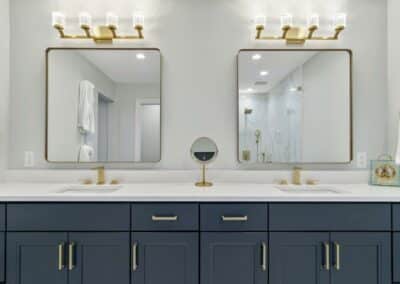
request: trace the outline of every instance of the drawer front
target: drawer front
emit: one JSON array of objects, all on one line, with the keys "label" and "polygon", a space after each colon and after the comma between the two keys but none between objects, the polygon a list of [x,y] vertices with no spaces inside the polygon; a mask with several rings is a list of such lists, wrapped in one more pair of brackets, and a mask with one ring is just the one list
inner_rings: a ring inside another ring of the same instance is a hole
[{"label": "drawer front", "polygon": [[329,203],[325,204],[307,203],[298,204],[289,203],[285,204],[270,204],[270,230],[273,231],[391,231],[391,208],[390,204],[335,204]]},{"label": "drawer front", "polygon": [[241,203],[235,204],[202,204],[200,208],[201,216],[201,230],[204,231],[268,231],[267,204],[251,204],[247,203],[245,204]]},{"label": "drawer front", "polygon": [[153,203],[151,204],[136,204],[132,205],[132,227],[133,231],[197,231],[199,227],[198,223],[199,215],[198,211],[199,211],[197,204],[166,203]]},{"label": "drawer front", "polygon": [[393,230],[396,231],[400,231],[400,204],[393,204]]},{"label": "drawer front", "polygon": [[72,203],[56,203],[52,204],[46,203],[36,203],[34,204],[10,204],[7,208],[7,227],[9,231],[130,231],[130,204],[116,204]]}]

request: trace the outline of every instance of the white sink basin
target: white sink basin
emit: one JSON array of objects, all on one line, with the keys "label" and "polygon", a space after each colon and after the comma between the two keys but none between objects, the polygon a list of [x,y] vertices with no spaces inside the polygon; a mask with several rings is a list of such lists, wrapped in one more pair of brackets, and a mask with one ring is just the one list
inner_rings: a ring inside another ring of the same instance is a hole
[{"label": "white sink basin", "polygon": [[281,191],[286,193],[297,194],[343,194],[347,192],[340,190],[334,188],[330,186],[316,185],[282,185],[280,186],[276,186],[277,189]]},{"label": "white sink basin", "polygon": [[86,194],[91,193],[97,194],[106,193],[110,193],[114,192],[118,190],[123,186],[121,185],[91,185],[78,184],[74,185],[70,185],[66,186],[57,193],[82,193]]}]

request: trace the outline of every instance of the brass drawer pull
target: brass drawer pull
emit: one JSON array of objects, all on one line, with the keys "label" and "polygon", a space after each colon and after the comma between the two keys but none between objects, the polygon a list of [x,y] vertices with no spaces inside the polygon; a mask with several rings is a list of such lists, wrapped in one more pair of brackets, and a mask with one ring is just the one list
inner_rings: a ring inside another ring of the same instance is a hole
[{"label": "brass drawer pull", "polygon": [[324,264],[323,266],[325,270],[330,271],[330,244],[327,242],[325,242],[324,245],[325,251],[325,255],[324,255],[325,257]]},{"label": "brass drawer pull", "polygon": [[138,245],[136,241],[132,246],[132,271],[136,271],[138,267],[137,258],[137,249]]},{"label": "brass drawer pull", "polygon": [[231,216],[222,216],[222,221],[227,222],[244,222],[248,221],[248,216],[235,216],[237,217]]},{"label": "brass drawer pull", "polygon": [[267,269],[267,246],[265,242],[262,242],[261,249],[262,247],[262,264],[261,262],[262,271],[266,271]]},{"label": "brass drawer pull", "polygon": [[58,270],[61,271],[63,270],[65,266],[64,263],[64,249],[65,245],[64,243],[60,243],[58,246]]},{"label": "brass drawer pull", "polygon": [[70,271],[74,269],[75,267],[74,260],[75,256],[74,253],[75,247],[75,243],[73,242],[72,241],[69,245],[68,252],[69,250],[69,257],[68,268]]},{"label": "brass drawer pull", "polygon": [[341,252],[341,248],[339,243],[335,242],[334,241],[335,257],[335,262],[334,266],[335,270],[339,271],[341,267],[340,258],[341,258],[340,254]]},{"label": "brass drawer pull", "polygon": [[178,221],[178,216],[157,216],[153,215],[152,217],[152,221]]}]

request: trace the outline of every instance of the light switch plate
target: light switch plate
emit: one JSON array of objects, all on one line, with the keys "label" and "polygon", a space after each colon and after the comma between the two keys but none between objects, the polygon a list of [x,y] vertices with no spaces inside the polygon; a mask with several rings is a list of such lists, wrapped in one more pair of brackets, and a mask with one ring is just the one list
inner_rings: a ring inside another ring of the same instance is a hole
[{"label": "light switch plate", "polygon": [[363,168],[363,169],[367,168],[368,164],[367,166],[368,161],[367,158],[367,153],[365,152],[358,152],[357,155],[357,168]]}]

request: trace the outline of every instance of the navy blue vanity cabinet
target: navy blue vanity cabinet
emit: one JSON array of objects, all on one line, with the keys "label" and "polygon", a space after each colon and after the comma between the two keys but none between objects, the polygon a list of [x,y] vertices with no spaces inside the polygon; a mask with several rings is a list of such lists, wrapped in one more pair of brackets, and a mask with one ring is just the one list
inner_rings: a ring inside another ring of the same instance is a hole
[{"label": "navy blue vanity cabinet", "polygon": [[270,276],[271,284],[312,283],[350,284],[356,283],[371,284],[391,284],[391,215],[390,204],[310,204],[270,204],[270,239],[270,263],[271,269]]},{"label": "navy blue vanity cabinet", "polygon": [[49,204],[45,203],[25,204],[9,204],[7,218],[8,222],[7,243],[7,283],[16,284],[51,284],[65,283],[72,284],[130,284],[130,204],[58,203]]},{"label": "navy blue vanity cabinet", "polygon": [[65,249],[67,245],[68,239],[67,233],[21,233],[8,233],[7,244],[7,283],[10,284],[68,284],[68,272],[66,264],[66,260]]},{"label": "navy blue vanity cabinet", "polygon": [[290,232],[288,233],[272,232],[270,234],[270,284],[329,284],[331,261],[330,254],[331,250],[329,245],[330,241],[329,233],[322,232],[318,233]]},{"label": "navy blue vanity cabinet", "polygon": [[199,252],[198,250],[199,246],[198,233],[184,232],[134,232],[132,235],[132,259],[131,263],[132,277],[132,283],[137,284],[162,284],[166,283],[181,284],[198,284],[199,278],[198,267]]},{"label": "navy blue vanity cabinet", "polygon": [[200,243],[201,251],[201,260],[200,264],[201,270],[201,284],[264,284],[268,283],[268,259],[267,204],[214,203],[212,204],[201,204],[200,208],[201,216],[201,239]]},{"label": "navy blue vanity cabinet", "polygon": [[5,237],[6,225],[5,227],[6,221],[6,208],[4,204],[0,204],[0,282],[5,282]]},{"label": "navy blue vanity cabinet", "polygon": [[133,231],[132,235],[131,260],[132,283],[137,284],[164,284],[168,283],[179,284],[199,284],[199,205],[195,203],[148,203],[144,204],[132,204],[132,227]]},{"label": "navy blue vanity cabinet", "polygon": [[375,233],[371,232],[366,233],[360,232],[356,232],[350,233],[345,232],[341,233],[331,233],[332,253],[331,284],[352,284],[356,283],[371,284],[387,284],[391,283],[391,238],[390,233],[380,232]]},{"label": "navy blue vanity cabinet", "polygon": [[86,232],[84,233],[69,233],[68,259],[67,265],[69,272],[69,283],[72,284],[130,284],[130,236],[128,232],[112,232],[108,233],[100,232]]}]

